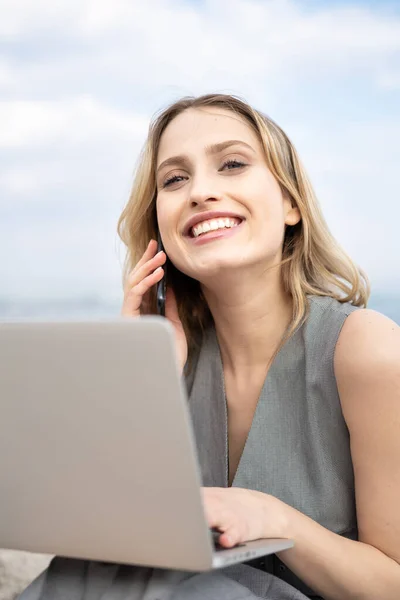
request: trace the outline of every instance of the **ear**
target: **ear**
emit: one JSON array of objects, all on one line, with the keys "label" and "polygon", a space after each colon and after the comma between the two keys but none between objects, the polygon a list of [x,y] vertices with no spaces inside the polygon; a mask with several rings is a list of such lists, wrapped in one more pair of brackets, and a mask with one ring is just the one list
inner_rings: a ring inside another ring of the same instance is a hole
[{"label": "ear", "polygon": [[293,206],[286,212],[285,223],[286,225],[293,226],[297,224],[301,219],[301,215],[299,210],[297,206]]}]

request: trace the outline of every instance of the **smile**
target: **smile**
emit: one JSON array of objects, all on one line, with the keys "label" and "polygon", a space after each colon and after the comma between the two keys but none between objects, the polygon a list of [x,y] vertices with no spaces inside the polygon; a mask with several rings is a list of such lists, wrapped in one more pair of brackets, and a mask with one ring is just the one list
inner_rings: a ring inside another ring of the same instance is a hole
[{"label": "smile", "polygon": [[206,220],[192,227],[190,233],[192,238],[198,238],[199,236],[203,236],[211,232],[226,229],[230,229],[236,227],[241,223],[241,219],[237,218],[226,217],[226,218],[221,217],[217,218]]},{"label": "smile", "polygon": [[203,245],[220,239],[224,239],[236,234],[242,227],[245,219],[226,217],[222,218],[212,219],[198,224],[191,229],[189,237],[187,237],[188,241],[196,245]]}]

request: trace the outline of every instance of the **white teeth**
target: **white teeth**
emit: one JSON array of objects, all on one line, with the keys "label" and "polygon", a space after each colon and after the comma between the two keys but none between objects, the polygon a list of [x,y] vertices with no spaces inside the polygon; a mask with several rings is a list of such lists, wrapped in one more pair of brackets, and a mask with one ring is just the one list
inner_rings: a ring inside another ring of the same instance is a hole
[{"label": "white teeth", "polygon": [[213,219],[200,223],[192,228],[192,233],[195,238],[202,234],[211,231],[213,231],[224,228],[229,228],[237,226],[241,222],[236,218],[220,218],[216,219]]}]

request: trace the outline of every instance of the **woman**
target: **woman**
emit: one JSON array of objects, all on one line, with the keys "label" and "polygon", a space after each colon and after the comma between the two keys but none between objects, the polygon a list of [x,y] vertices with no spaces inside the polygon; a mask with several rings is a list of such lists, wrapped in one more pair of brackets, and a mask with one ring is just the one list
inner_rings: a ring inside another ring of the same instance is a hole
[{"label": "woman", "polygon": [[[307,177],[289,139],[275,123],[235,97],[211,94],[196,99],[184,99],[165,110],[153,123],[140,161],[130,200],[120,218],[119,232],[128,249],[122,314],[128,318],[155,312],[155,285],[163,278],[168,255],[166,317],[174,324],[178,357],[186,378],[203,477],[204,502],[209,525],[221,530],[220,544],[228,548],[240,542],[265,537],[287,537],[295,540],[295,546],[275,557],[218,574],[185,578],[167,597],[207,597],[213,581],[247,586],[257,597],[280,598],[321,597],[334,600],[356,598],[388,600],[400,598],[400,465],[400,329],[390,319],[365,308],[369,291],[365,278],[330,235]],[[215,598],[253,597],[221,591]],[[195,583],[204,582],[204,596],[195,596]],[[157,252],[158,229],[166,251]]]}]

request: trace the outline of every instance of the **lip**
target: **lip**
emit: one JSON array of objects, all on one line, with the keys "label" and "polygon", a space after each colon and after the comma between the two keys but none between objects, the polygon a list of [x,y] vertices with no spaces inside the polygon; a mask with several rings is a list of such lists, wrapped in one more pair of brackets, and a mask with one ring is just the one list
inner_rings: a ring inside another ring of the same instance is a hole
[{"label": "lip", "polygon": [[242,222],[245,220],[242,216],[232,212],[222,211],[208,211],[195,214],[189,219],[185,225],[183,232],[184,235],[190,237],[190,232],[192,228],[199,223],[208,220],[219,218],[239,218]]}]

